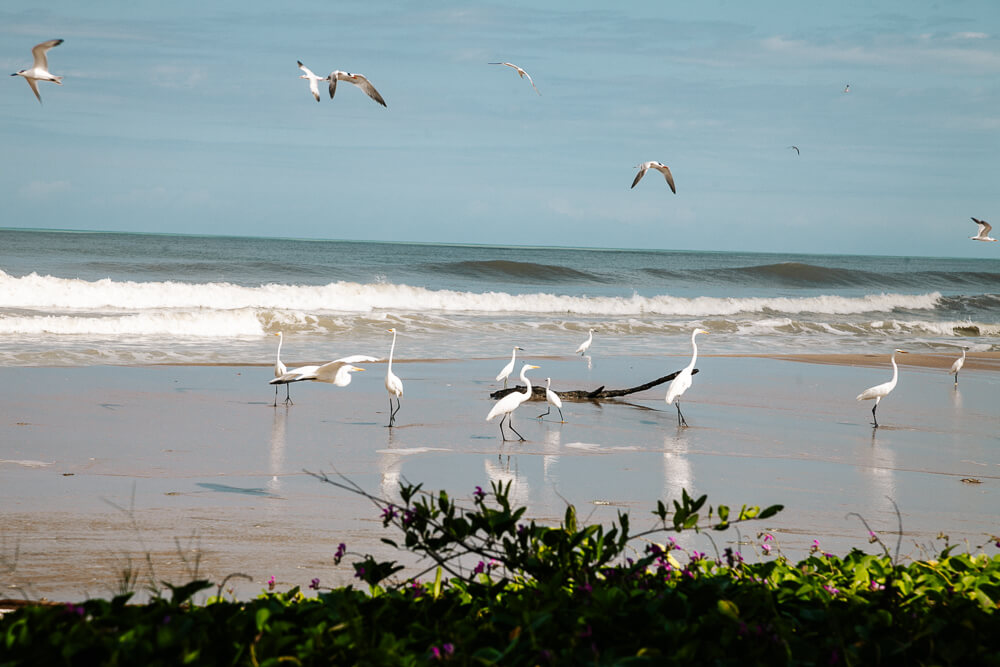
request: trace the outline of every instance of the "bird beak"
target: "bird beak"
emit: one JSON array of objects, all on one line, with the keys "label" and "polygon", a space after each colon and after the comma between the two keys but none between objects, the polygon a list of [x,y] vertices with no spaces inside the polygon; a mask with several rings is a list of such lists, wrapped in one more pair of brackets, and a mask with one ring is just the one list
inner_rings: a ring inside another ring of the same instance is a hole
[{"label": "bird beak", "polygon": [[540,367],[536,365],[532,365],[528,367],[531,369],[536,369],[540,368]]},{"label": "bird beak", "polygon": [[367,369],[365,369],[358,367],[352,367],[352,372],[362,372],[366,370]]}]

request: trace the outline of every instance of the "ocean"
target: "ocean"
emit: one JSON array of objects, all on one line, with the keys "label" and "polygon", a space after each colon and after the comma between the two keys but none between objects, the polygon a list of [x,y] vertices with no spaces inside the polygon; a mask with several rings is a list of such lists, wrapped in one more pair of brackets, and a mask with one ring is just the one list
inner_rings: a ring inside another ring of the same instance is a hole
[{"label": "ocean", "polygon": [[155,364],[273,364],[277,331],[283,332],[285,362],[323,361],[350,354],[388,355],[387,327],[398,329],[397,358],[428,359],[508,357],[513,344],[525,348],[527,356],[569,355],[595,328],[592,356],[688,354],[691,329],[702,326],[713,334],[701,347],[702,354],[819,353],[887,353],[899,346],[915,352],[954,352],[961,344],[975,351],[1000,350],[1000,260],[978,259],[481,246],[83,232],[0,230],[0,363],[10,366],[73,366]]}]

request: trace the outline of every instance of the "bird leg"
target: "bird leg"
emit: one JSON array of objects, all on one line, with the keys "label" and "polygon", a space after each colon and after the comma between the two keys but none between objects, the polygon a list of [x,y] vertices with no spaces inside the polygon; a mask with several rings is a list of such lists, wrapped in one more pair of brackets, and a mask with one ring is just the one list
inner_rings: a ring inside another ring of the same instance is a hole
[{"label": "bird leg", "polygon": [[[401,398],[397,397],[397,402],[395,411],[391,412],[391,419],[394,423],[394,419],[396,415],[400,409],[401,405],[400,399]],[[391,396],[390,398],[390,409],[391,407]]]},{"label": "bird leg", "polygon": [[513,427],[511,417],[512,413],[508,413],[508,425],[511,430],[517,435],[521,442],[525,442],[525,438]]},{"label": "bird leg", "polygon": [[872,409],[873,419],[873,426],[877,428],[878,424],[876,416],[876,410],[878,403],[876,402]]},{"label": "bird leg", "polygon": [[557,408],[559,412],[560,416],[560,423],[566,423],[560,408]]},{"label": "bird leg", "polygon": [[289,384],[286,383],[286,395],[285,404],[288,405],[293,404],[293,403],[290,398],[290,388]]},{"label": "bird leg", "polygon": [[550,414],[551,408],[552,407],[548,406],[546,412],[539,415],[535,418],[541,418]]},{"label": "bird leg", "polygon": [[956,370],[955,376],[955,380],[954,385],[957,389],[958,383],[958,372]]},{"label": "bird leg", "polygon": [[394,415],[391,397],[391,394],[388,399],[389,401],[390,412],[389,421],[387,427],[392,427],[394,423]]},{"label": "bird leg", "polygon": [[274,400],[273,407],[276,407],[277,403],[277,399],[278,395],[279,387],[278,385],[275,385],[275,396]]},{"label": "bird leg", "polygon": [[506,414],[503,415],[499,424],[501,435],[502,443],[507,441],[506,435],[503,429],[504,420],[510,415]]},{"label": "bird leg", "polygon": [[678,426],[682,426],[686,427],[688,426],[681,412],[680,407],[680,402],[676,400],[675,405],[677,410],[678,418]]}]

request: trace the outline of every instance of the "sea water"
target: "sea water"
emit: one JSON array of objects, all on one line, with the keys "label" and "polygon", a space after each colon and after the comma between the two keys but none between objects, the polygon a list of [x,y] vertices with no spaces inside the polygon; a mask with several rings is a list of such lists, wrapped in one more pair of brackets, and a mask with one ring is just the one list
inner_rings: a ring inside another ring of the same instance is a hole
[{"label": "sea water", "polygon": [[278,342],[272,335],[283,331],[286,361],[324,361],[348,354],[387,355],[387,328],[399,330],[397,357],[435,359],[503,357],[517,344],[534,356],[571,354],[594,328],[593,355],[688,354],[690,330],[701,326],[714,334],[702,354],[837,352],[887,353],[899,346],[915,352],[1000,349],[1000,260],[978,259],[480,246],[84,232],[0,230],[0,364],[28,366],[173,363],[270,364]]}]

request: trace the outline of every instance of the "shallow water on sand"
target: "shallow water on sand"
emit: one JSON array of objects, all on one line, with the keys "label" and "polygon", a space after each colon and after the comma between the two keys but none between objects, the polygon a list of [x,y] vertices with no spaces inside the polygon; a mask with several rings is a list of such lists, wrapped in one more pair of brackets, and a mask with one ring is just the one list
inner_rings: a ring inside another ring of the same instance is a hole
[{"label": "shallow water on sand", "polygon": [[[710,504],[784,504],[786,509],[768,522],[747,524],[742,535],[757,545],[756,531],[767,528],[790,557],[802,557],[816,538],[826,550],[841,552],[853,546],[871,549],[866,528],[848,513],[858,512],[894,546],[897,521],[892,501],[899,505],[904,529],[903,553],[916,557],[942,531],[976,546],[997,530],[997,483],[1000,479],[1000,419],[995,404],[1000,373],[965,373],[957,391],[943,371],[903,368],[897,390],[878,407],[881,429],[870,428],[870,404],[853,400],[860,390],[888,379],[887,368],[831,366],[752,358],[704,358],[682,406],[690,428],[678,429],[674,409],[664,404],[665,385],[616,402],[564,404],[565,423],[536,419],[544,405],[528,402],[515,413],[514,424],[527,442],[501,442],[496,422],[485,423],[496,372],[506,360],[400,363],[393,367],[407,388],[395,428],[388,429],[382,364],[368,364],[347,389],[303,382],[290,388],[294,405],[273,407],[270,367],[0,368],[0,517],[4,522],[0,552],[8,562],[17,549],[17,566],[3,581],[35,595],[69,598],[106,593],[122,563],[153,552],[163,573],[185,578],[181,553],[202,552],[201,574],[220,580],[231,572],[246,572],[254,582],[233,582],[238,594],[255,594],[271,574],[290,587],[319,576],[325,585],[350,581],[350,566],[331,563],[337,544],[390,557],[377,511],[369,502],[316,480],[302,471],[339,471],[371,492],[391,498],[402,478],[467,498],[477,485],[510,481],[513,501],[528,505],[530,517],[558,522],[568,501],[591,521],[611,522],[618,511],[630,511],[634,528],[644,527],[657,499],[676,498],[682,489],[708,494]],[[687,358],[628,356],[586,360],[568,357],[541,359],[532,379],[560,378],[556,390],[632,386],[685,365]],[[713,553],[708,537],[684,535],[682,544]],[[713,536],[718,549],[738,539],[732,532]],[[745,543],[739,547],[748,556],[755,546]]]}]

